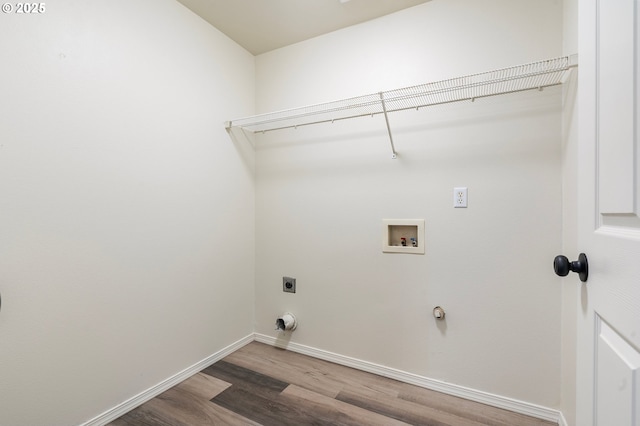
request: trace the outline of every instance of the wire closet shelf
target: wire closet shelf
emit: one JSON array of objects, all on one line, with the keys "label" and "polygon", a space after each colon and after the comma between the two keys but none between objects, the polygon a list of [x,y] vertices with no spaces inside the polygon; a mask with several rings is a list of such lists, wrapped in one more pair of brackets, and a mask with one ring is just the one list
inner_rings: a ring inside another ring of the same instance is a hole
[{"label": "wire closet shelf", "polygon": [[225,123],[226,129],[239,128],[253,132],[265,132],[367,116],[384,114],[386,121],[394,157],[395,153],[392,136],[387,117],[387,113],[462,101],[473,101],[480,98],[549,87],[563,83],[569,70],[577,65],[574,57],[565,56],[526,64],[434,82],[324,103],[252,116],[229,121]]}]

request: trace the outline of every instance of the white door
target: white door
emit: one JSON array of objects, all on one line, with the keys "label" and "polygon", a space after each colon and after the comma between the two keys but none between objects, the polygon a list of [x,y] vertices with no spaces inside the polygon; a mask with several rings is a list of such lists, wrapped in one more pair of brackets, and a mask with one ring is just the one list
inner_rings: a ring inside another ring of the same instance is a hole
[{"label": "white door", "polygon": [[[589,280],[580,286],[578,308],[577,387],[577,426],[640,426],[640,117],[640,0],[580,0],[579,107],[579,228],[578,247],[587,255],[589,263]],[[563,285],[579,283],[577,274],[571,274]]]}]

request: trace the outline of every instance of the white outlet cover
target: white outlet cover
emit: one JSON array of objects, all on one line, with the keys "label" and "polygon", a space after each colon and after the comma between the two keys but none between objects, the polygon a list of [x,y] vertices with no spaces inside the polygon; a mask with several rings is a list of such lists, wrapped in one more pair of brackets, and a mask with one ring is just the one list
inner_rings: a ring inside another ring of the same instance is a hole
[{"label": "white outlet cover", "polygon": [[453,208],[467,208],[467,187],[455,187],[453,191]]}]

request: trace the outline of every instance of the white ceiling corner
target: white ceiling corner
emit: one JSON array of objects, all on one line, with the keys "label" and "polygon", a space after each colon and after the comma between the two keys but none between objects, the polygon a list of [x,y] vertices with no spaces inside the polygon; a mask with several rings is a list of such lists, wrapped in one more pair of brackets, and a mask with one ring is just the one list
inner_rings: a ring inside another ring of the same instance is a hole
[{"label": "white ceiling corner", "polygon": [[177,0],[254,55],[263,53],[353,25],[357,24],[424,3],[431,0]]}]

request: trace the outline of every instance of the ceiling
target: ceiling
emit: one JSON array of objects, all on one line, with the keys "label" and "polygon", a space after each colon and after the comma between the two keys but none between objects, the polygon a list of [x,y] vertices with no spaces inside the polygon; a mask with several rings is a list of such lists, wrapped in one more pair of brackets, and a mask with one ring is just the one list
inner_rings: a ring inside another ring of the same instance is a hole
[{"label": "ceiling", "polygon": [[263,53],[382,16],[426,2],[431,0],[177,0],[254,55]]}]

